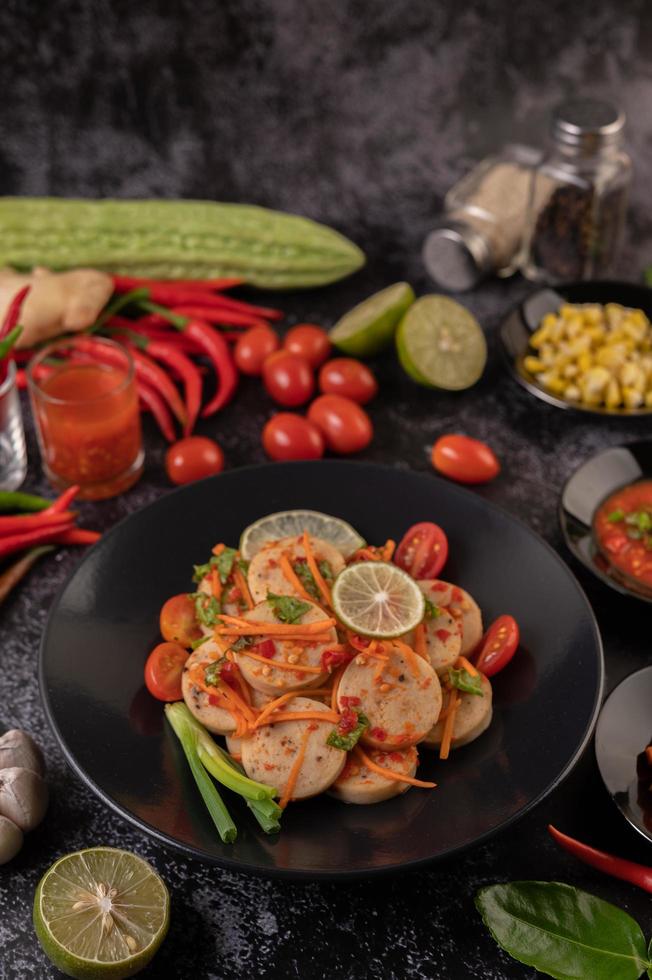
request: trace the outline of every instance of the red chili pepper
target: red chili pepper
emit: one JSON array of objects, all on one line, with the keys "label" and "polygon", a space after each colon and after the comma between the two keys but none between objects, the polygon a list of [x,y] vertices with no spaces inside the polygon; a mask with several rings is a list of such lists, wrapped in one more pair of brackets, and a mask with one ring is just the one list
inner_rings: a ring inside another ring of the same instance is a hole
[{"label": "red chili pepper", "polygon": [[177,290],[192,290],[200,293],[216,291],[240,285],[245,281],[240,278],[221,278],[202,280],[189,279],[169,280],[158,280],[118,275],[113,275],[112,278],[115,292],[124,293],[136,289],[143,288],[173,292]]},{"label": "red chili pepper", "polygon": [[366,640],[356,634],[348,633],[348,639],[349,645],[353,647],[356,651],[362,651],[366,649],[369,644],[369,640]]},{"label": "red chili pepper", "polygon": [[81,489],[79,485],[70,485],[43,513],[61,513],[67,510],[69,506],[77,496]]},{"label": "red chili pepper", "polygon": [[92,530],[73,527],[60,533],[56,539],[56,543],[67,545],[91,545],[100,539],[102,533]]},{"label": "red chili pepper", "polygon": [[0,537],[4,537],[41,528],[46,529],[70,525],[74,519],[74,514],[69,511],[59,513],[45,510],[37,513],[23,514],[7,516],[0,516]]},{"label": "red chili pepper", "polygon": [[43,544],[56,543],[60,535],[66,530],[70,529],[74,526],[70,523],[66,525],[58,525],[54,527],[39,528],[0,538],[0,559],[19,551],[25,550],[33,546]]},{"label": "red chili pepper", "polygon": [[171,415],[166,404],[159,394],[142,380],[137,380],[137,387],[141,405],[146,410],[151,412],[160,430],[168,442],[175,442],[176,438]]},{"label": "red chili pepper", "polygon": [[[161,395],[181,424],[186,425],[186,411],[178,392],[168,375],[153,361],[139,351],[131,350],[137,378],[142,380]],[[124,367],[124,361],[120,352],[106,345],[100,344],[92,339],[78,336],[75,342],[75,350],[111,365],[115,366]]]},{"label": "red chili pepper", "polygon": [[13,328],[17,325],[23,303],[32,286],[28,285],[17,292],[11,301],[4,318],[0,327],[0,339],[4,338]]},{"label": "red chili pepper", "polygon": [[446,642],[450,637],[452,635],[451,632],[445,629],[439,629],[435,631],[435,636],[442,642]]},{"label": "red chili pepper", "polygon": [[355,728],[358,722],[358,716],[356,712],[347,708],[342,713],[338,725],[338,729],[341,734],[348,734]]},{"label": "red chili pepper", "polygon": [[359,706],[361,703],[361,698],[356,696],[342,696],[338,699],[340,703],[343,708],[347,708],[353,706]]},{"label": "red chili pepper", "polygon": [[[266,320],[278,320],[284,317],[283,312],[277,309],[255,305],[232,297],[221,294],[215,297],[209,305],[217,307],[219,300],[219,307],[243,313],[248,313]],[[202,304],[203,300],[198,297],[196,301],[196,305]]]},{"label": "red chili pepper", "polygon": [[369,730],[369,735],[379,741],[385,741],[387,737],[387,732],[383,728],[379,727],[374,727]]},{"label": "red chili pepper", "polygon": [[213,324],[222,324],[226,326],[240,326],[244,327],[269,325],[262,317],[229,309],[212,306],[202,306],[198,301],[194,304],[183,304],[175,305],[172,309],[173,313],[195,319],[200,319]]},{"label": "red chili pepper", "polygon": [[270,639],[267,639],[256,645],[256,649],[260,656],[270,659],[274,657],[276,650],[274,641]]},{"label": "red chili pepper", "polygon": [[225,664],[223,666],[220,671],[220,678],[231,687],[237,690],[240,687],[239,682],[239,671],[237,665],[229,661]]},{"label": "red chili pepper", "polygon": [[[321,663],[323,670],[331,670],[343,664],[352,661],[353,655],[344,651],[325,650],[321,657]],[[342,703],[344,704],[344,699],[342,699]]]},{"label": "red chili pepper", "polygon": [[652,894],[652,867],[645,866],[610,854],[593,848],[562,833],[553,826],[548,824],[548,831],[556,842],[569,853],[585,863],[599,870],[612,876],[628,882]]}]

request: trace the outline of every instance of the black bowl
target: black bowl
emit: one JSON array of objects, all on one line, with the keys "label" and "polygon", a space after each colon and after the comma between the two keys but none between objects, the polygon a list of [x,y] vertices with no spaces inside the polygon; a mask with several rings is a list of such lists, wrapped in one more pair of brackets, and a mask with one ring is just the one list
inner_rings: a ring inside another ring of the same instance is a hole
[{"label": "black bowl", "polygon": [[531,352],[529,346],[531,334],[536,330],[543,315],[548,312],[556,312],[561,301],[580,304],[587,303],[617,303],[627,307],[641,308],[652,321],[652,289],[645,286],[626,282],[605,280],[576,282],[536,290],[509,312],[501,324],[499,333],[502,352],[510,371],[519,383],[538,398],[559,408],[575,410],[600,415],[633,417],[652,415],[652,408],[643,407],[634,409],[621,408],[591,407],[568,401],[553,394],[537,383],[536,377],[524,368],[524,358]]},{"label": "black bowl", "polygon": [[[72,767],[106,804],[153,836],[193,856],[239,870],[292,877],[350,877],[418,865],[457,852],[505,827],[535,805],[566,775],[589,740],[603,691],[603,664],[600,638],[593,614],[576,580],[553,550],[525,526],[471,492],[432,476],[361,463],[323,461],[245,468],[172,492],[120,523],[89,551],[54,603],[43,639],[40,663],[41,690],[48,717]],[[241,529],[267,512],[302,507],[333,513],[351,522],[371,542],[400,537],[413,522],[434,518],[446,530],[451,548],[445,576],[464,586],[478,599],[488,623],[505,611],[518,617],[523,647],[494,685],[495,718],[486,734],[442,764],[424,749],[421,772],[439,782],[436,791],[412,789],[403,796],[374,806],[347,806],[325,795],[287,808],[279,837],[265,837],[239,799],[224,791],[240,833],[235,845],[222,845],[193,783],[178,742],[164,720],[161,706],[143,689],[142,670],[148,652],[158,640],[158,611],[166,597],[189,588],[189,572],[217,540],[237,543]]]},{"label": "black bowl", "polygon": [[598,548],[592,529],[593,517],[597,508],[611,493],[628,484],[647,478],[652,478],[652,441],[643,440],[609,448],[597,453],[575,470],[564,486],[561,495],[559,509],[559,520],[567,546],[579,561],[595,575],[612,588],[621,593],[652,604],[652,595],[643,588],[637,589],[635,582],[611,566]]}]

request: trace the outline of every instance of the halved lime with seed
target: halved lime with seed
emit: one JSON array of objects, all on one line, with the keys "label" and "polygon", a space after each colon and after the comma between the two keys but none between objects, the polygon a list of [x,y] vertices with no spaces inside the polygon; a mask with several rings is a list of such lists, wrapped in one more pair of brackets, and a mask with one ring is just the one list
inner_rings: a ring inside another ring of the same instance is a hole
[{"label": "halved lime with seed", "polygon": [[414,381],[425,386],[448,390],[463,390],[474,384],[482,375],[487,359],[487,347],[483,332],[477,320],[465,307],[448,297],[440,295],[429,295],[418,299],[401,320],[396,333],[396,344],[401,365]]},{"label": "halved lime with seed", "polygon": [[424,596],[416,582],[406,573],[396,566],[384,562],[366,561],[350,565],[337,576],[332,589],[333,607],[337,617],[350,629],[361,635],[378,638],[390,638],[400,636],[410,631],[422,621],[425,611]]},{"label": "halved lime with seed", "polygon": [[414,301],[415,297],[412,287],[406,282],[398,282],[374,294],[356,306],[341,318],[328,334],[331,342],[342,351],[352,356],[361,357],[370,357],[389,345],[393,337],[400,319]]},{"label": "halved lime with seed", "polygon": [[346,558],[365,545],[365,541],[351,525],[339,518],[312,510],[293,510],[274,513],[266,516],[246,528],[241,536],[239,547],[242,557],[249,561],[266,543],[284,538],[302,534],[305,528],[312,537],[321,538],[336,547]]},{"label": "halved lime with seed", "polygon": [[33,920],[37,936],[46,954],[57,968],[70,977],[86,980],[105,978],[116,980],[133,976],[149,963],[165,938],[169,922],[169,895],[163,880],[145,860],[129,852],[108,847],[96,847],[72,853],[56,861],[41,879],[35,894]]}]

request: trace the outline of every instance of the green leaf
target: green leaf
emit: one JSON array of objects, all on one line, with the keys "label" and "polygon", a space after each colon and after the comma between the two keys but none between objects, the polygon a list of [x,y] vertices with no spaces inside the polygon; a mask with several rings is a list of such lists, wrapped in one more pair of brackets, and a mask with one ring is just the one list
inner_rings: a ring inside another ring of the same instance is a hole
[{"label": "green leaf", "polygon": [[226,584],[227,581],[232,572],[237,555],[236,549],[226,547],[217,557],[215,562],[222,584]]},{"label": "green leaf", "polygon": [[482,683],[482,679],[480,675],[474,676],[464,668],[459,669],[449,668],[449,680],[452,686],[464,692],[483,697],[484,693]]},{"label": "green leaf", "polygon": [[218,625],[221,608],[219,601],[213,596],[202,592],[198,592],[189,594],[195,605],[195,615],[198,622],[208,627],[213,627]]},{"label": "green leaf", "polygon": [[613,511],[607,516],[607,520],[610,522],[616,523],[624,520],[625,516],[625,512],[620,508]]},{"label": "green leaf", "polygon": [[[321,601],[321,594],[306,560],[304,559],[298,559],[293,562],[293,570],[310,596],[318,601]],[[332,568],[329,562],[325,560],[318,561],[318,568],[322,576],[326,582],[332,582],[334,579]]]},{"label": "green leaf", "polygon": [[368,727],[370,723],[368,719],[362,712],[358,712],[358,721],[356,727],[347,733],[342,733],[336,728],[332,730],[326,740],[328,745],[346,751],[351,751],[357,743],[364,730]]},{"label": "green leaf", "polygon": [[[652,937],[648,946],[648,959],[652,961]],[[647,973],[649,978],[652,978],[652,964],[647,967]]]},{"label": "green leaf", "polygon": [[424,597],[425,607],[425,619],[433,619],[439,617],[442,613],[442,609],[433,603],[427,598]]},{"label": "green leaf", "polygon": [[241,636],[231,643],[230,648],[231,650],[236,652],[241,651],[247,649],[253,645],[255,645],[254,637]]},{"label": "green leaf", "polygon": [[477,893],[475,903],[494,940],[514,958],[558,980],[637,980],[643,971],[652,967],[647,958],[644,936],[637,922],[621,909],[589,894],[562,883],[525,881],[490,886]]},{"label": "green leaf", "polygon": [[279,620],[284,623],[293,624],[298,622],[304,614],[312,608],[310,604],[306,602],[290,596],[282,596],[267,592],[267,600]]},{"label": "green leaf", "polygon": [[204,679],[205,683],[211,686],[218,686],[221,682],[221,670],[226,662],[226,658],[221,656],[218,660],[211,663],[204,668]]},{"label": "green leaf", "polygon": [[210,639],[210,636],[205,635],[191,642],[191,649],[194,651],[199,648],[199,647]]}]

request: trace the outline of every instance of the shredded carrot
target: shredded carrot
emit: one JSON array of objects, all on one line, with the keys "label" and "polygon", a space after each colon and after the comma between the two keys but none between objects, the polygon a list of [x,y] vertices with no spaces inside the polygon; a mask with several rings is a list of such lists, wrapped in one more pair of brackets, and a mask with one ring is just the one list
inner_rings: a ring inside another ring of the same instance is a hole
[{"label": "shredded carrot", "polygon": [[385,544],[382,550],[382,557],[383,561],[390,562],[393,556],[396,547],[396,543],[393,539],[388,539]]},{"label": "shredded carrot", "polygon": [[225,549],[225,545],[222,543],[220,543],[215,545],[212,549],[212,554],[215,556],[219,556]]},{"label": "shredded carrot", "polygon": [[275,699],[267,703],[260,712],[254,725],[255,728],[260,727],[273,712],[288,701],[298,696],[305,697],[317,696],[329,693],[327,689],[303,689],[298,692],[294,691],[287,692]]},{"label": "shredded carrot", "polygon": [[313,667],[300,664],[292,664],[285,661],[281,661],[264,657],[248,650],[244,650],[239,652],[244,656],[263,663],[271,667],[304,673],[316,674],[318,675],[323,673],[322,669],[318,667]]},{"label": "shredded carrot", "polygon": [[234,583],[241,593],[243,598],[249,609],[253,609],[255,604],[253,601],[248,585],[242,572],[238,565],[234,565],[233,576]]},{"label": "shredded carrot", "polygon": [[467,658],[463,656],[459,656],[457,662],[456,666],[458,665],[465,669],[471,676],[475,677],[479,676],[479,672],[476,668]]},{"label": "shredded carrot", "polygon": [[415,653],[423,659],[427,660],[426,633],[424,624],[420,622],[415,629],[414,640],[415,645],[414,647]]},{"label": "shredded carrot", "polygon": [[364,560],[377,561],[381,560],[380,556],[370,547],[361,548],[352,555],[348,562],[349,564]]},{"label": "shredded carrot", "polygon": [[459,696],[457,690],[453,689],[451,693],[451,697],[447,707],[447,714],[445,719],[440,748],[439,757],[442,761],[448,759],[450,751],[455,718],[459,704]]},{"label": "shredded carrot", "polygon": [[309,537],[307,530],[304,530],[302,540],[307,562],[311,573],[326,605],[329,607],[333,606],[330,591],[319,569],[312,550]]},{"label": "shredded carrot", "polygon": [[338,710],[337,701],[339,687],[342,676],[345,670],[348,665],[344,664],[333,674],[333,684],[331,694],[331,709],[335,711]]},{"label": "shredded carrot", "polygon": [[413,676],[417,679],[422,679],[419,670],[416,653],[409,645],[398,639],[393,639],[393,644],[403,655]]},{"label": "shredded carrot", "polygon": [[317,720],[337,724],[340,719],[339,713],[331,711],[304,710],[302,711],[279,711],[273,714],[262,723],[264,725],[271,725],[282,722],[306,720]]},{"label": "shredded carrot", "polygon": [[221,694],[229,701],[233,703],[250,724],[254,724],[256,715],[254,711],[235,690],[225,683],[219,689]]},{"label": "shredded carrot", "polygon": [[437,784],[432,782],[420,780],[394,771],[390,769],[383,767],[372,761],[370,757],[357,745],[353,751],[361,762],[365,767],[389,780],[394,781],[404,782],[410,785],[423,788],[435,788]]},{"label": "shredded carrot", "polygon": [[[204,683],[202,667],[198,666],[190,673],[192,684],[198,687],[208,695],[219,698],[224,702],[223,709],[232,715],[236,723],[237,730],[242,729],[247,732],[249,723],[253,724],[255,716],[252,710],[241,697],[226,684],[217,687]],[[244,722],[244,726],[239,725],[240,718]]]},{"label": "shredded carrot", "polygon": [[218,570],[215,568],[213,568],[211,574],[211,589],[213,597],[219,600],[221,596],[222,592],[222,585],[219,574]]},{"label": "shredded carrot", "polygon": [[220,613],[219,619],[228,625],[253,633],[260,633],[263,626],[266,633],[271,633],[291,636],[303,634],[319,634],[335,626],[337,621],[332,617],[325,620],[319,620],[308,623],[255,623],[239,617],[235,617]]},{"label": "shredded carrot", "polygon": [[648,745],[645,750],[646,758],[648,764],[652,765],[652,745]]},{"label": "shredded carrot", "polygon": [[287,581],[298,594],[302,598],[312,603],[314,601],[305,588],[294,571],[287,555],[283,554],[279,560],[279,564],[282,572]]},{"label": "shredded carrot", "polygon": [[291,768],[283,794],[279,801],[279,805],[283,810],[290,801],[305,757],[308,742],[311,733],[308,727],[303,734],[296,758]]}]

